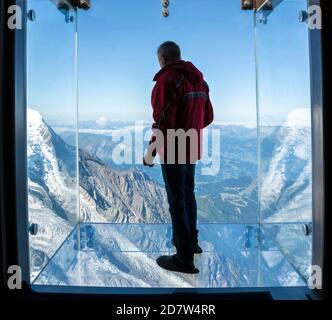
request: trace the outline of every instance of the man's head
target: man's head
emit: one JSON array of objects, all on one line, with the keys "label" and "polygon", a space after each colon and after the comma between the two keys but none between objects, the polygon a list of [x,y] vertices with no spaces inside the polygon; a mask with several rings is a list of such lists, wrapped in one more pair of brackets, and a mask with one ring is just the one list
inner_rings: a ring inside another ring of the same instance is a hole
[{"label": "man's head", "polygon": [[159,47],[157,52],[158,54],[158,58],[161,69],[162,68],[166,65],[173,62],[181,60],[181,52],[180,48],[176,43],[171,41],[169,41],[162,43]]}]

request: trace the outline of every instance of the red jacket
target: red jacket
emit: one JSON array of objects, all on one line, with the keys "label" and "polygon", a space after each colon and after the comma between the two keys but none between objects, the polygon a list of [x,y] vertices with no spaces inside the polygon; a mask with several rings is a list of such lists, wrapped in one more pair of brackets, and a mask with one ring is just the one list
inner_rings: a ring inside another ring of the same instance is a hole
[{"label": "red jacket", "polygon": [[[192,63],[181,60],[166,66],[157,73],[154,78],[155,84],[152,94],[153,120],[154,119],[153,129],[160,129],[164,134],[165,138],[163,146],[157,150],[161,158],[161,162],[167,163],[167,148],[169,148],[169,142],[170,138],[167,139],[167,129],[184,129],[187,133],[189,129],[194,129],[197,135],[197,140],[194,139],[191,148],[187,140],[186,159],[185,163],[194,163],[201,158],[202,145],[202,129],[212,123],[214,117],[213,110],[209,95],[209,88],[207,84],[204,80],[203,75]],[[178,161],[178,154],[176,151],[176,161]]]}]

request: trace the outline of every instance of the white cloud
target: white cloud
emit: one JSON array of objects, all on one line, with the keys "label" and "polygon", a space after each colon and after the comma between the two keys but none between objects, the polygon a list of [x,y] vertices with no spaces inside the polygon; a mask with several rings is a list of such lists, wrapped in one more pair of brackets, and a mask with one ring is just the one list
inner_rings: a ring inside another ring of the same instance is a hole
[{"label": "white cloud", "polygon": [[103,116],[102,116],[96,120],[96,122],[97,126],[102,128],[106,126],[108,121],[107,117]]}]

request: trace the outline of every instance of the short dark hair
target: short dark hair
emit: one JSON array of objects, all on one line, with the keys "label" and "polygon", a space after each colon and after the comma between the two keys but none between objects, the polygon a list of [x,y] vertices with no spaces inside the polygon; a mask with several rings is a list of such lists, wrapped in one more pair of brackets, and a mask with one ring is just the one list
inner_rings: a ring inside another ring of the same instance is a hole
[{"label": "short dark hair", "polygon": [[177,60],[181,59],[181,50],[179,46],[174,42],[170,41],[166,41],[159,46],[158,51],[157,50],[158,55],[164,55],[167,59],[172,60]]}]

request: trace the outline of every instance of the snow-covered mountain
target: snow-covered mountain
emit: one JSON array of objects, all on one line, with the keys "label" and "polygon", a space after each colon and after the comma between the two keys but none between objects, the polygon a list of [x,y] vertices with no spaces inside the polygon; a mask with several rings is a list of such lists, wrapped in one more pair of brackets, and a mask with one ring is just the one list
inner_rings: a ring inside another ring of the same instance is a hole
[{"label": "snow-covered mountain", "polygon": [[[298,222],[311,220],[311,152],[310,109],[297,109],[290,113],[283,124],[279,126],[260,126],[261,163],[262,173],[261,179],[258,176],[257,129],[238,125],[213,125],[212,129],[219,129],[221,137],[220,152],[220,172],[214,176],[206,176],[201,174],[202,163],[198,164],[196,177],[198,210],[198,218],[200,222],[216,223],[249,222],[254,223],[258,221],[258,179],[261,187],[261,215],[266,222]],[[106,163],[119,170],[126,170],[133,165],[118,165],[112,162],[112,155],[116,144],[113,136],[124,130],[134,138],[134,127],[127,123],[114,123],[108,131],[94,129],[93,133],[84,129],[80,130],[80,147],[90,154],[102,159]],[[162,178],[159,168],[145,168],[141,165],[140,169],[150,176],[152,180],[162,184]],[[76,140],[73,131],[62,131],[61,136],[70,144]],[[135,145],[129,145],[128,148],[134,149]]]},{"label": "snow-covered mountain", "polygon": [[[28,175],[29,183],[35,186],[31,188],[30,193],[37,196],[38,191],[37,185],[44,190],[41,191],[46,191],[48,197],[51,202],[49,206],[55,210],[58,216],[71,223],[76,223],[77,219],[77,192],[74,190],[77,183],[76,170],[76,163],[75,148],[65,143],[43,120],[40,114],[36,111],[28,109],[27,118],[28,139],[27,144]],[[38,197],[41,198],[41,192]]]},{"label": "snow-covered mountain", "polygon": [[274,139],[274,147],[271,156],[262,159],[261,200],[261,206],[262,214],[266,222],[278,222],[311,221],[311,196],[312,192],[311,175],[312,170],[311,157],[311,118],[310,109],[297,109],[290,113],[283,124],[274,131],[269,139]]},{"label": "snow-covered mountain", "polygon": [[134,170],[124,172],[115,170],[106,165],[100,160],[81,150],[80,155],[80,173],[81,217],[83,221],[127,223],[165,223],[170,221],[167,206],[167,202],[165,190],[152,181],[145,173]]},{"label": "snow-covered mountain", "polygon": [[76,184],[75,167],[76,169],[75,158],[70,156],[75,154],[74,148],[66,144],[43,120],[40,114],[36,110],[27,109],[27,141],[28,188],[29,218],[30,223],[38,223],[38,234],[30,237],[30,246],[31,276],[34,278],[64,240],[77,223],[78,216]]},{"label": "snow-covered mountain", "polygon": [[[77,158],[76,148],[65,142],[43,119],[37,111],[28,109],[28,144],[29,220],[40,225],[38,234],[30,237],[32,278],[36,276],[44,266],[49,265],[38,279],[40,283],[51,283],[49,276],[54,274],[56,284],[146,287],[153,286],[169,286],[184,287],[201,286],[220,287],[256,285],[258,256],[256,240],[243,240],[247,231],[234,232],[232,227],[223,228],[219,225],[209,225],[201,239],[206,253],[203,258],[196,257],[196,262],[201,270],[200,278],[166,272],[156,266],[155,259],[161,250],[169,253],[174,250],[170,243],[171,233],[170,226],[165,230],[165,223],[170,222],[165,191],[145,173],[135,169],[123,170],[110,165],[87,151],[80,150]],[[298,221],[308,219],[311,210],[309,193],[311,186],[310,126],[304,125],[308,110],[300,109],[289,115],[284,125],[273,129],[267,128],[262,145],[263,162],[262,193],[262,208],[266,221]],[[247,219],[254,223],[257,216],[257,167],[255,163],[256,136],[253,129],[233,127],[223,129],[225,139],[223,143],[224,148],[223,171],[219,176],[211,178],[199,177],[198,198],[200,219],[210,222],[240,222]],[[299,285],[300,278],[279,251],[273,252],[269,251],[262,252],[268,283],[278,285]],[[76,230],[53,259],[49,260],[74,228],[80,216],[81,220],[88,222],[110,222],[119,223],[117,228],[107,223],[104,229],[97,225],[90,245],[84,244],[84,230],[80,229],[82,250],[78,253],[75,237]],[[162,223],[164,227],[154,229],[145,224],[144,231],[136,224],[131,226],[126,223]],[[240,138],[236,139],[236,132],[240,132]],[[76,200],[80,193],[80,201]],[[79,186],[77,177],[79,171]]]},{"label": "snow-covered mountain", "polygon": [[28,175],[29,197],[29,217],[30,223],[37,223],[39,228],[37,235],[30,237],[32,272],[33,277],[44,266],[55,251],[62,243],[79,220],[79,213],[85,221],[132,222],[169,222],[169,216],[167,211],[165,191],[143,173],[135,171],[127,172],[120,172],[105,165],[98,158],[91,156],[85,152],[80,151],[80,210],[78,210],[78,194],[76,157],[76,149],[64,142],[44,120],[36,110],[28,109],[27,113],[28,139]]}]

